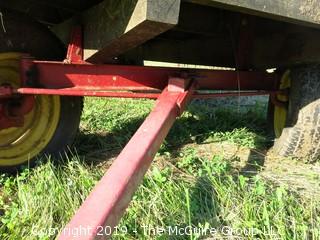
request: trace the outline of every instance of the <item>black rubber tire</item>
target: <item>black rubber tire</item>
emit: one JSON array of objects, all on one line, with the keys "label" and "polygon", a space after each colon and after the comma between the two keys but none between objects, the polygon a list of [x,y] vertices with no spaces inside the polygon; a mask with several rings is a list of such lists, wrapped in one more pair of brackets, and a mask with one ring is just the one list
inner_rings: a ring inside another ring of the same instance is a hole
[{"label": "black rubber tire", "polygon": [[71,97],[61,96],[60,98],[61,104],[60,117],[58,125],[54,135],[46,147],[43,152],[45,154],[49,154],[55,157],[58,157],[66,151],[68,151],[68,148],[72,146],[77,135],[79,127],[81,115],[83,107],[83,101],[82,97]]},{"label": "black rubber tire", "polygon": [[[46,60],[62,60],[65,55],[65,50],[63,45],[57,37],[45,26],[22,14],[5,10],[1,10],[3,18],[2,19],[5,29],[0,25],[0,52],[22,52],[30,54],[37,59]],[[59,123],[53,137],[52,138],[40,155],[42,154],[58,156],[64,153],[73,143],[78,131],[83,105],[83,97],[72,97],[60,96],[60,103],[61,107]],[[0,170],[11,171],[17,170],[20,165],[0,168],[2,169]],[[33,165],[35,161],[26,159],[26,163]]]},{"label": "black rubber tire", "polygon": [[289,101],[287,120],[286,127],[282,132],[281,136],[276,141],[274,147],[275,152],[281,156],[297,158],[306,161],[317,161],[320,156],[320,65],[313,65],[311,66],[296,67],[290,71],[290,75],[291,83]]},{"label": "black rubber tire", "polygon": [[267,112],[267,124],[268,136],[271,138],[269,139],[274,139],[276,138],[274,128],[274,105],[272,101],[271,96],[270,96],[268,101]]}]

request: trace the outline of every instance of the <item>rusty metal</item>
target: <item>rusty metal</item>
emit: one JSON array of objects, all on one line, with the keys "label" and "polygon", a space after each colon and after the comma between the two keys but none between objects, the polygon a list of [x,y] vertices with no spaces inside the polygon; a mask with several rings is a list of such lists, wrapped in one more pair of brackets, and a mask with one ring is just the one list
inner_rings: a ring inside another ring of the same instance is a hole
[{"label": "rusty metal", "polygon": [[[109,234],[104,234],[104,231],[100,232],[101,229],[108,229],[112,232],[116,226],[129,203],[135,191],[142,180],[155,155],[174,122],[176,118],[183,112],[185,106],[191,98],[195,87],[194,81],[188,89],[182,89],[178,86],[174,91],[170,91],[166,87],[162,92],[157,100],[155,107],[119,155],[107,172],[96,186],[66,227],[60,232],[59,240],[68,240],[74,238],[79,240],[100,239],[107,239],[112,236]],[[76,231],[84,227],[89,230],[79,235]],[[174,85],[174,80],[169,83]]]},{"label": "rusty metal", "polygon": [[[16,95],[14,96],[10,95],[11,96],[10,98],[2,99],[0,97],[0,130],[12,127],[19,127],[23,126],[24,120],[24,116],[30,112],[33,108],[35,100],[33,95],[18,96]],[[0,93],[1,91],[1,86],[0,88]]]}]

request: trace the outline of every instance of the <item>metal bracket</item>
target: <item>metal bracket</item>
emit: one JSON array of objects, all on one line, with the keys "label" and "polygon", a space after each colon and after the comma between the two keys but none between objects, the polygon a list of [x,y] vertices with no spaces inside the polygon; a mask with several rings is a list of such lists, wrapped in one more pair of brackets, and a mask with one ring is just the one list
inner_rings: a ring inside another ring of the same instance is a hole
[{"label": "metal bracket", "polygon": [[83,44],[82,27],[80,26],[75,26],[72,31],[70,43],[69,42],[66,59],[65,58],[64,63],[84,63],[83,60]]}]

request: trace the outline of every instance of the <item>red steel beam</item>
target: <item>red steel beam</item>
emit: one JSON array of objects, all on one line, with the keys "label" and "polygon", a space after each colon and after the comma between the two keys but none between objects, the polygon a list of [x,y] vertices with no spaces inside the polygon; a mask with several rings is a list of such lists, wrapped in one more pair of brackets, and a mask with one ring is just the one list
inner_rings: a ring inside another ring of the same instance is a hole
[{"label": "red steel beam", "polygon": [[58,62],[48,62],[34,61],[30,59],[23,59],[21,64],[22,68],[22,80],[25,87],[36,87],[52,89],[61,89],[76,88],[80,90],[86,91],[134,90],[162,90],[167,86],[169,77],[179,77],[184,76],[191,77],[197,80],[200,89],[238,90],[274,90],[276,85],[277,75],[265,72],[251,71],[242,71],[238,72],[234,71],[191,69],[168,68],[156,67],[131,66],[111,65],[72,64]]},{"label": "red steel beam", "polygon": [[58,239],[63,240],[76,239],[81,240],[104,239],[112,237],[105,234],[99,235],[99,230],[103,229],[113,230],[119,221],[130,201],[135,191],[142,180],[154,157],[160,146],[176,119],[181,113],[185,106],[192,96],[195,84],[192,84],[189,90],[183,91],[176,90],[174,91],[169,91],[170,87],[166,88],[159,97],[153,110],[131,139],[106,173],[76,213],[68,225],[61,232]]},{"label": "red steel beam", "polygon": [[[73,88],[59,89],[54,89],[32,88],[17,88],[19,89],[14,89],[10,91],[3,91],[7,95],[3,95],[9,97],[13,94],[34,95],[51,95],[74,96],[85,96],[102,97],[125,98],[136,98],[157,99],[160,95],[160,93],[152,92],[135,92],[103,91],[98,91],[94,90]],[[206,99],[223,97],[242,96],[251,96],[276,94],[280,91],[260,91],[239,91],[215,93],[207,93],[195,92],[192,98],[201,99]],[[0,99],[1,97],[1,86],[0,88]]]},{"label": "red steel beam", "polygon": [[13,90],[13,93],[21,94],[34,95],[52,95],[73,96],[83,96],[104,97],[125,98],[136,98],[157,99],[161,93],[134,92],[130,92],[108,91],[101,91],[86,89],[71,88],[61,89],[53,89],[33,88],[19,88]]}]

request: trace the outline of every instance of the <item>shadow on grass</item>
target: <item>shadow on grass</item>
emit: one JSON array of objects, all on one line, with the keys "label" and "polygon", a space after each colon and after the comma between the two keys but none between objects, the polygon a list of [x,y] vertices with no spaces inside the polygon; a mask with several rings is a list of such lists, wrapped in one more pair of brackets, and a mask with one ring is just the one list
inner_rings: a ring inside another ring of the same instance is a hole
[{"label": "shadow on grass", "polygon": [[240,174],[248,177],[252,177],[258,174],[262,169],[264,165],[265,161],[265,155],[255,150],[251,149],[249,154],[248,159],[245,166],[240,169]]},{"label": "shadow on grass", "polygon": [[[186,113],[175,122],[159,152],[161,154],[169,151],[172,157],[178,157],[181,149],[184,145],[192,143],[200,144],[207,143],[209,138],[217,133],[222,135],[235,129],[241,129],[246,128],[248,132],[253,133],[254,137],[254,147],[260,149],[265,149],[270,147],[270,142],[267,132],[267,120],[263,113],[254,110],[243,113],[239,113],[235,110],[227,110],[223,109],[210,112],[206,109],[201,108],[198,104],[191,104]],[[84,156],[87,163],[96,165],[107,160],[116,157],[145,119],[142,117],[132,119],[128,122],[117,127],[112,131],[105,133],[92,133],[84,131],[80,131],[76,144],[77,151],[80,156]],[[263,166],[264,160],[252,150],[246,166],[242,171],[244,174],[256,172]]]},{"label": "shadow on grass", "polygon": [[190,199],[190,214],[192,217],[192,224],[195,225],[200,222],[203,222],[204,218],[211,226],[217,227],[225,223],[221,220],[219,216],[220,210],[219,202],[216,195],[215,190],[211,182],[207,176],[203,176],[198,178],[194,186],[191,190]]},{"label": "shadow on grass", "polygon": [[[183,223],[170,219],[164,219],[165,228],[166,227],[170,227],[173,229],[170,235],[167,230],[162,237],[156,238],[157,239],[181,240],[184,239],[199,239],[194,237],[200,233],[201,239],[207,239],[203,237],[208,237],[210,240],[210,231],[203,231],[206,227],[210,226],[211,230],[213,228],[217,229],[227,223],[221,218],[221,207],[213,185],[209,178],[206,176],[201,176],[203,177],[198,177],[194,185],[189,188],[188,196],[189,200],[188,204],[183,211],[188,212],[187,215],[189,215],[189,219]],[[191,230],[188,233],[180,230],[187,230],[187,229]],[[199,223],[204,224],[199,226]]]},{"label": "shadow on grass", "polygon": [[[260,139],[267,138],[266,120],[260,114],[256,114],[254,111],[241,114],[235,111],[218,111],[213,112],[205,111],[197,105],[191,105],[188,110],[182,117],[178,119],[160,150],[160,154],[168,152],[172,153],[172,157],[178,157],[181,150],[186,144],[193,143],[202,144],[206,143],[211,136],[217,133],[224,133],[233,131],[234,129],[247,127],[248,131],[254,133],[253,146],[260,148],[266,148],[269,142]],[[98,165],[111,158],[116,157],[143,121],[143,117],[134,118],[109,132],[91,133],[84,130],[80,132],[79,136],[76,143],[77,154],[89,165]],[[191,225],[196,225],[199,223],[208,222],[212,227],[226,225],[225,219],[221,219],[221,204],[218,200],[216,190],[213,185],[208,176],[197,177],[195,184],[189,189]],[[244,173],[258,171],[259,167],[252,169],[253,166],[261,166],[265,160],[257,157],[252,149],[246,168],[241,169]],[[61,163],[63,167],[67,163]]]}]

